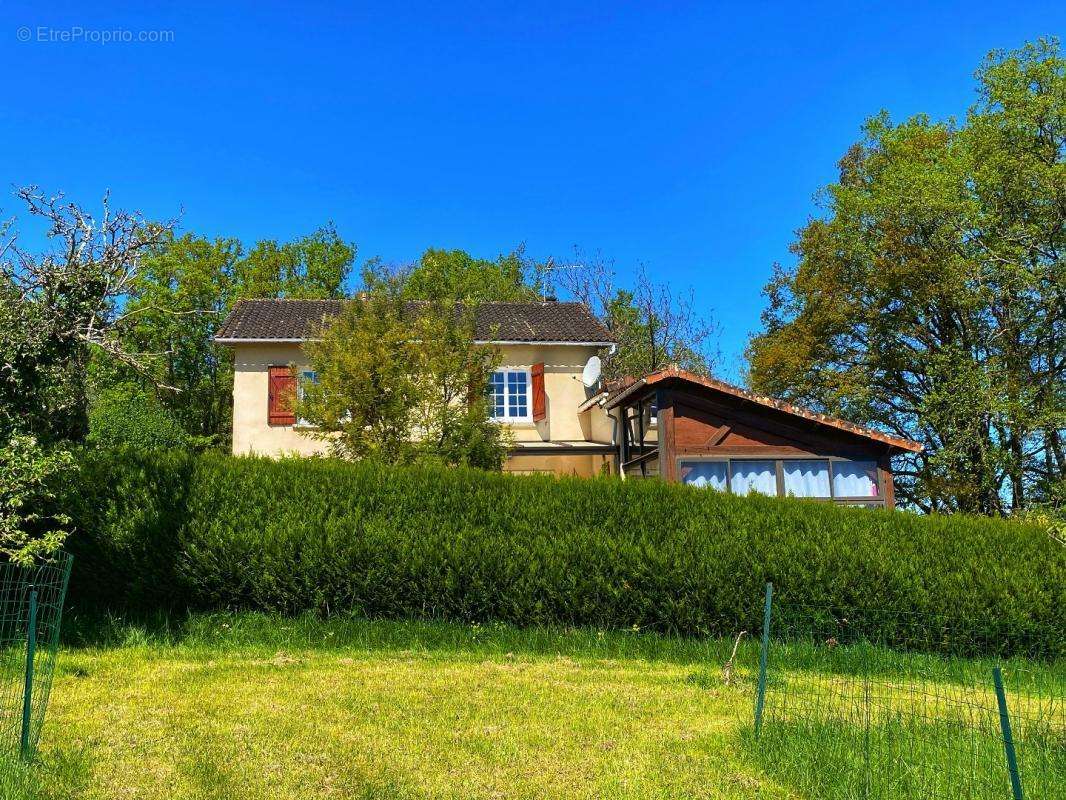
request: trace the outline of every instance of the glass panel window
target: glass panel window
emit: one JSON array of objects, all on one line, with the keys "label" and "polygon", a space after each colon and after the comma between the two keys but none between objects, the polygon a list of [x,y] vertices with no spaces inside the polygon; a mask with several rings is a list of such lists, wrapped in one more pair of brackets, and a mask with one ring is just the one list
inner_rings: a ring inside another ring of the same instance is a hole
[{"label": "glass panel window", "polygon": [[493,373],[489,382],[488,391],[491,419],[525,419],[529,417],[529,376],[525,370],[501,370]]},{"label": "glass panel window", "polygon": [[808,460],[783,460],[784,492],[786,496],[822,498],[830,498],[830,474],[828,461]]},{"label": "glass panel window", "polygon": [[744,495],[754,492],[776,497],[777,490],[775,461],[751,461],[733,460],[731,464],[732,476],[730,482],[730,487],[732,492],[739,495]]},{"label": "glass panel window", "polygon": [[703,488],[710,488],[720,491],[726,491],[728,484],[728,470],[726,461],[681,461],[680,466],[680,473],[682,482],[691,485]]},{"label": "glass panel window", "polygon": [[[306,386],[309,384],[318,384],[318,378],[317,372],[309,370],[300,371],[300,378],[297,384],[297,390],[298,400],[302,401],[304,399]],[[297,421],[297,425],[309,426],[310,424],[308,420],[302,418]]]},{"label": "glass panel window", "polygon": [[836,498],[858,498],[869,497],[874,498],[879,496],[877,469],[877,463],[872,461],[842,461],[832,463],[833,477],[833,493]]},{"label": "glass panel window", "polygon": [[500,372],[494,372],[491,376],[489,381],[488,390],[491,418],[504,418],[506,410],[506,390],[504,373]]},{"label": "glass panel window", "polygon": [[507,376],[508,410],[508,416],[514,418],[528,416],[528,405],[527,376],[525,372],[515,371],[508,371]]}]

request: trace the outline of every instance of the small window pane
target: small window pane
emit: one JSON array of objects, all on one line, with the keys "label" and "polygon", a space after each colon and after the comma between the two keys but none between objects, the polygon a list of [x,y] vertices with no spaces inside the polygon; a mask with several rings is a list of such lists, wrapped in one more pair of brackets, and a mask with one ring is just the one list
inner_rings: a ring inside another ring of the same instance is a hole
[{"label": "small window pane", "polygon": [[823,498],[830,498],[829,462],[812,460],[783,460],[784,490],[785,496]]},{"label": "small window pane", "polygon": [[494,372],[491,376],[488,388],[488,392],[490,400],[490,416],[493,418],[501,418],[505,416],[505,378],[503,372]]},{"label": "small window pane", "polygon": [[777,491],[775,461],[747,461],[735,460],[731,462],[732,475],[730,486],[733,493],[740,495],[756,492],[776,497]]},{"label": "small window pane", "polygon": [[872,461],[852,461],[848,462],[833,462],[833,493],[836,498],[878,497],[877,463]]},{"label": "small window pane", "polygon": [[527,393],[526,389],[527,383],[527,374],[523,371],[509,371],[507,375],[508,405],[508,417],[523,417],[528,416]]},{"label": "small window pane", "polygon": [[683,483],[703,488],[710,488],[720,491],[726,491],[728,482],[728,476],[727,463],[723,461],[682,461],[680,465],[681,479]]}]

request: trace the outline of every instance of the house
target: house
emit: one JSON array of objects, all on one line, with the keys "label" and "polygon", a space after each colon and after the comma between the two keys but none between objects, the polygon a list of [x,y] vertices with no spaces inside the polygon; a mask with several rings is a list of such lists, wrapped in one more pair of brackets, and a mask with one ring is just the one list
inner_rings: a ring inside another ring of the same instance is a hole
[{"label": "house", "polygon": [[[894,507],[892,455],[922,450],[919,444],[743,390],[721,381],[671,367],[600,390],[587,390],[581,375],[590,358],[614,347],[611,334],[585,306],[574,302],[481,303],[475,311],[475,339],[498,348],[503,360],[491,383],[491,415],[512,429],[515,441],[504,470],[592,476],[606,472],[631,480],[652,477],[730,492],[810,497],[848,505]],[[293,372],[312,380],[302,346],[321,324],[339,312],[344,301],[292,300],[246,300],[238,302],[214,339],[234,352],[233,454],[312,454],[324,452],[327,446],[295,418],[288,397],[299,386]]]},{"label": "house", "polygon": [[[492,302],[480,304],[475,311],[475,339],[499,348],[503,360],[491,383],[493,416],[511,427],[516,442],[504,469],[515,472],[545,472],[591,476],[613,468],[617,449],[610,418],[599,404],[586,404],[589,394],[580,378],[589,358],[615,346],[611,334],[582,303],[545,301],[541,302]],[[232,348],[234,356],[233,423],[233,454],[317,454],[326,451],[327,443],[306,434],[308,429],[296,419],[286,398],[292,393],[295,372],[312,379],[302,345],[323,322],[340,312],[343,300],[239,300],[217,333],[214,341]]]},{"label": "house", "polygon": [[603,392],[596,401],[619,422],[619,462],[622,474],[629,478],[659,477],[664,480],[744,494],[755,491],[763,494],[817,498],[847,505],[895,507],[891,457],[896,454],[922,451],[922,445],[754,393],[715,379],[673,368],[657,371],[610,392]]}]

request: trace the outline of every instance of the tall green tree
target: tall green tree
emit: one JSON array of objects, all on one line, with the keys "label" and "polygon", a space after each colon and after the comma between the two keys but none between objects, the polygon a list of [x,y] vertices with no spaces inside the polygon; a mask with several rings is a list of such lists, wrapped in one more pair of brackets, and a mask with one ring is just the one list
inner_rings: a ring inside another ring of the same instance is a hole
[{"label": "tall green tree", "polygon": [[522,247],[492,260],[476,258],[462,250],[445,250],[429,248],[423,253],[418,262],[407,271],[404,294],[411,299],[450,298],[474,304],[487,301],[529,301],[541,299],[543,288],[543,266],[527,258]]},{"label": "tall green tree", "polygon": [[[241,243],[234,239],[208,239],[189,233],[181,236],[170,235],[145,258],[140,275],[126,304],[131,313],[123,333],[125,340],[140,351],[154,353],[153,378],[164,387],[159,398],[191,436],[224,438],[230,427],[231,353],[212,341],[216,330],[244,288],[236,275],[243,256]],[[96,380],[98,394],[108,395],[114,387],[131,384],[133,393],[141,391],[129,376],[101,371]]]},{"label": "tall green tree", "polygon": [[280,245],[276,240],[260,240],[244,257],[235,263],[232,279],[239,297],[271,297],[305,299],[338,299],[344,296],[346,282],[352,270],[356,252],[355,245],[344,241],[331,222],[306,236]]},{"label": "tall green tree", "polygon": [[0,554],[24,565],[48,558],[63,543],[69,521],[56,506],[55,483],[74,479],[75,469],[68,447],[84,439],[88,428],[88,365],[93,358],[118,363],[137,374],[146,374],[150,365],[142,353],[126,348],[117,332],[126,316],[122,301],[139,274],[142,254],[164,238],[168,228],[147,222],[140,215],[111,208],[105,196],[103,213],[97,217],[63,197],[42,195],[34,186],[16,192],[29,216],[44,227],[49,245],[41,254],[23,250],[11,222],[0,230],[0,340]]},{"label": "tall green tree", "polygon": [[46,445],[82,440],[87,432],[88,401],[87,380],[89,361],[93,356],[120,364],[138,374],[148,373],[151,359],[122,342],[120,331],[129,318],[124,300],[138,279],[144,254],[168,236],[167,227],[150,223],[139,215],[110,208],[105,197],[103,214],[99,218],[61,196],[45,196],[32,186],[17,191],[30,217],[46,227],[49,244],[44,253],[32,253],[20,248],[16,234],[8,227],[5,246],[0,251],[0,431],[16,429]]},{"label": "tall green tree", "polygon": [[458,304],[450,298],[412,302],[406,298],[406,276],[368,270],[364,276],[365,292],[325,327],[320,336],[307,344],[307,354],[317,381],[303,385],[296,414],[313,425],[314,435],[329,443],[332,453],[345,458],[375,458],[392,464],[431,460],[452,465],[464,464],[489,469],[500,469],[508,446],[505,430],[488,418],[487,383],[500,358],[496,350],[474,344],[473,304]]},{"label": "tall green tree", "polygon": [[1066,422],[1066,162],[1066,67],[1057,41],[1041,41],[1016,51],[991,53],[977,73],[979,98],[961,125],[920,116],[894,125],[885,113],[866,122],[864,136],[840,161],[840,179],[822,192],[823,216],[807,223],[793,247],[798,262],[789,269],[778,267],[766,290],[770,302],[763,316],[764,330],[752,339],[747,350],[752,387],[923,442],[925,453],[899,458],[900,497],[925,510],[997,513],[1022,510],[1061,483],[1066,467],[1063,436]]}]

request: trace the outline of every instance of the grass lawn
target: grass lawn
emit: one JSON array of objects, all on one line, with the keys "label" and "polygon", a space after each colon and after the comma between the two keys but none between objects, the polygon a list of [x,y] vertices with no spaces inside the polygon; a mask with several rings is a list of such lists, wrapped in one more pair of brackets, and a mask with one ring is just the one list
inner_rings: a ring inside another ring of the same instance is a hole
[{"label": "grass lawn", "polygon": [[164,620],[143,627],[118,621],[73,620],[73,636],[60,655],[39,761],[29,772],[7,769],[0,796],[15,798],[259,798],[781,798],[802,796],[787,761],[767,764],[748,744],[752,712],[752,667],[757,659],[754,642],[743,644],[731,686],[723,685],[721,669],[733,642],[675,640],[644,634],[353,620],[276,619],[248,614],[192,616],[177,626]]}]

